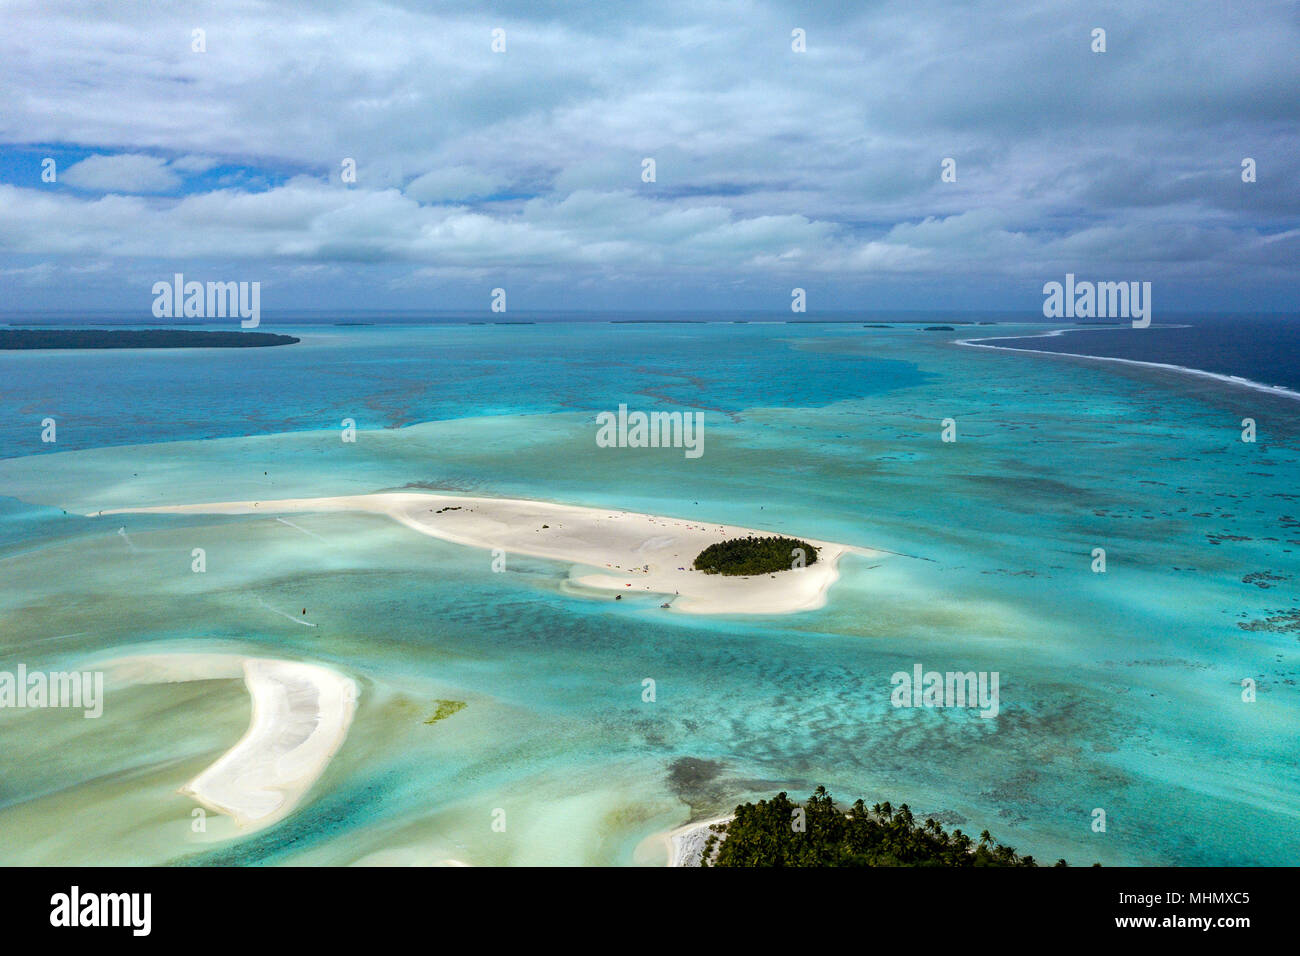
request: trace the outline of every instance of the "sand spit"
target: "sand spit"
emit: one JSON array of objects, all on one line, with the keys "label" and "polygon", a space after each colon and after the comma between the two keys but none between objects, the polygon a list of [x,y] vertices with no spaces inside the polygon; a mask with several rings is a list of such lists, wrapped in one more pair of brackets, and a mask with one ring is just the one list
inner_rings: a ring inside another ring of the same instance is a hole
[{"label": "sand spit", "polygon": [[356,683],[338,671],[316,664],[223,654],[179,653],[122,658],[103,665],[115,679],[136,683],[148,683],[243,678],[252,700],[252,718],[247,732],[231,749],[179,790],[210,809],[230,816],[241,829],[260,829],[286,817],[309,791],[343,743],[354,713],[358,694]]}]

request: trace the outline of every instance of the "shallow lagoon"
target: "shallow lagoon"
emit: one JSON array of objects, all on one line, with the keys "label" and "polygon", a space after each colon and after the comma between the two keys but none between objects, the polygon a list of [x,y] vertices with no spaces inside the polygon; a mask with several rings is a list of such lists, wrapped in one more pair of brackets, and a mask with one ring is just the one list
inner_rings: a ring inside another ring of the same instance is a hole
[{"label": "shallow lagoon", "polygon": [[[832,325],[610,325],[285,328],[305,341],[287,349],[5,356],[0,501],[0,668],[77,668],[139,649],[235,651],[325,662],[361,684],[361,702],[347,742],[296,814],[245,838],[191,832],[191,803],[174,791],[239,738],[249,701],[238,681],[116,688],[98,722],[62,711],[0,712],[0,857],[7,863],[656,863],[649,835],[779,789],[900,802],[977,833],[983,829],[1044,861],[1204,864],[1292,863],[1300,832],[1298,637],[1287,614],[1300,607],[1296,404],[1171,374],[952,346],[964,334]],[[512,557],[507,574],[493,574],[489,554],[422,537],[380,517],[79,516],[134,505],[354,493],[417,486],[539,498],[730,522],[900,552],[884,561],[848,558],[826,609],[778,618],[705,618],[663,613],[655,600],[615,602],[570,594],[566,567]],[[594,416],[623,402],[634,408],[704,410],[705,454],[596,447]],[[891,673],[925,668],[1000,672],[1001,714],[891,708]],[[457,714],[427,725],[439,699],[467,702]],[[58,418],[59,444],[41,446],[39,420]],[[1259,442],[1239,441],[1244,416],[1258,419]],[[355,445],[339,441],[344,417],[362,428]],[[1107,573],[1091,573],[1092,548],[1107,549]],[[207,573],[190,572],[192,548],[206,549]],[[940,442],[941,419],[956,419],[958,441]],[[1258,702],[1241,702],[1243,677],[1258,681]],[[1107,833],[1090,830],[1096,807],[1108,811]],[[657,701],[642,701],[644,678],[656,680]]]}]

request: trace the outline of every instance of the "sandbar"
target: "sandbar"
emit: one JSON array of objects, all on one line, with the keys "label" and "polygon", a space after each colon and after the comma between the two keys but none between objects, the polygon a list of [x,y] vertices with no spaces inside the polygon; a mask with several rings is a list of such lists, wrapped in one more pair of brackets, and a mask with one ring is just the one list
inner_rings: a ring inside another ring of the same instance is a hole
[{"label": "sandbar", "polygon": [[818,561],[806,567],[749,577],[708,574],[692,569],[694,558],[708,545],[731,538],[778,533],[716,523],[536,500],[458,496],[429,493],[387,492],[347,496],[169,505],[107,510],[91,514],[167,513],[228,515],[345,512],[380,513],[418,532],[461,545],[498,552],[498,557],[520,554],[573,564],[567,584],[579,591],[615,592],[627,595],[664,595],[670,611],[700,614],[781,614],[818,608],[826,604],[828,588],[838,579],[838,561],[846,552],[875,556],[884,553],[795,535],[818,548]]},{"label": "sandbar", "polygon": [[243,677],[252,702],[252,718],[245,734],[232,748],[179,790],[211,810],[229,815],[240,829],[261,829],[287,816],[311,788],[345,740],[355,709],[358,693],[355,682],[339,672],[317,664],[225,654],[176,653],[121,658],[104,665],[115,678],[134,683],[158,683]]}]

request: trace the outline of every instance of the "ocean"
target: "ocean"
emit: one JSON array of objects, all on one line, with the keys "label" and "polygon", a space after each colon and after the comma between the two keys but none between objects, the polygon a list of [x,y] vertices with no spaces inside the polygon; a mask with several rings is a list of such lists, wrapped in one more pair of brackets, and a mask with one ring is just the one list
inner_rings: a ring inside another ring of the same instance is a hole
[{"label": "ocean", "polygon": [[1139,329],[1129,326],[1076,328],[1048,337],[1015,337],[989,343],[1001,347],[1042,350],[1162,364],[1238,378],[1265,386],[1300,392],[1300,323],[1296,316],[1272,314],[1198,315],[1180,316]]},{"label": "ocean", "polygon": [[[102,717],[0,709],[0,862],[7,864],[328,864],[459,861],[475,864],[662,864],[653,835],[783,789],[800,798],[822,783],[839,799],[894,802],[1051,862],[1201,865],[1291,864],[1300,834],[1300,491],[1300,407],[1290,397],[1169,370],[960,346],[960,338],[1030,335],[1063,325],[1007,322],[946,332],[874,316],[855,323],[558,321],[527,325],[266,323],[303,341],[270,349],[0,353],[0,671],[73,669],[141,651],[216,651],[321,662],[352,676],[362,693],[349,737],[304,802],[287,820],[252,834],[196,832],[182,785],[236,742],[249,722],[248,694],[232,679],[112,688]],[[521,558],[499,575],[483,555],[372,516],[85,515],[140,505],[420,490],[526,497],[742,525],[894,552],[883,559],[847,557],[825,608],[782,616],[665,614],[657,600],[599,601],[566,589],[567,566]],[[1089,330],[1025,343],[1199,368],[1273,385],[1296,386],[1297,327],[1267,316],[1240,323],[1190,317],[1191,329]],[[705,453],[598,447],[595,416],[619,407],[704,412]],[[893,707],[891,675],[923,669],[999,673],[1000,713]],[[467,706],[434,724],[425,721],[445,699]],[[192,573],[195,547],[206,549],[207,572]],[[43,419],[56,420],[57,442],[42,442]],[[345,418],[356,422],[357,441],[340,440]]]}]

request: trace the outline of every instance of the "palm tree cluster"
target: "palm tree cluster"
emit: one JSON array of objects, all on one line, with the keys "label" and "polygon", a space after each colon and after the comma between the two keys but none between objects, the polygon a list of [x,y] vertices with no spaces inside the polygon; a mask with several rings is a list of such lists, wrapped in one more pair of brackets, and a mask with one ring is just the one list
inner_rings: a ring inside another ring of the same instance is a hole
[{"label": "palm tree cluster", "polygon": [[817,559],[817,548],[801,540],[780,536],[751,536],[726,540],[708,546],[694,559],[693,568],[710,574],[717,573],[728,575],[752,575],[790,570],[795,567],[814,564]]},{"label": "palm tree cluster", "polygon": [[[996,842],[985,829],[976,841],[958,829],[949,833],[933,818],[918,824],[907,804],[895,808],[886,802],[867,807],[860,798],[845,812],[837,808],[825,788],[820,786],[801,807],[782,792],[772,799],[736,806],[733,820],[715,825],[704,849],[702,865],[732,867],[914,866],[972,867],[977,866],[1037,867],[1033,856],[1017,854],[1013,848]],[[1055,866],[1069,865],[1060,859]]]}]

